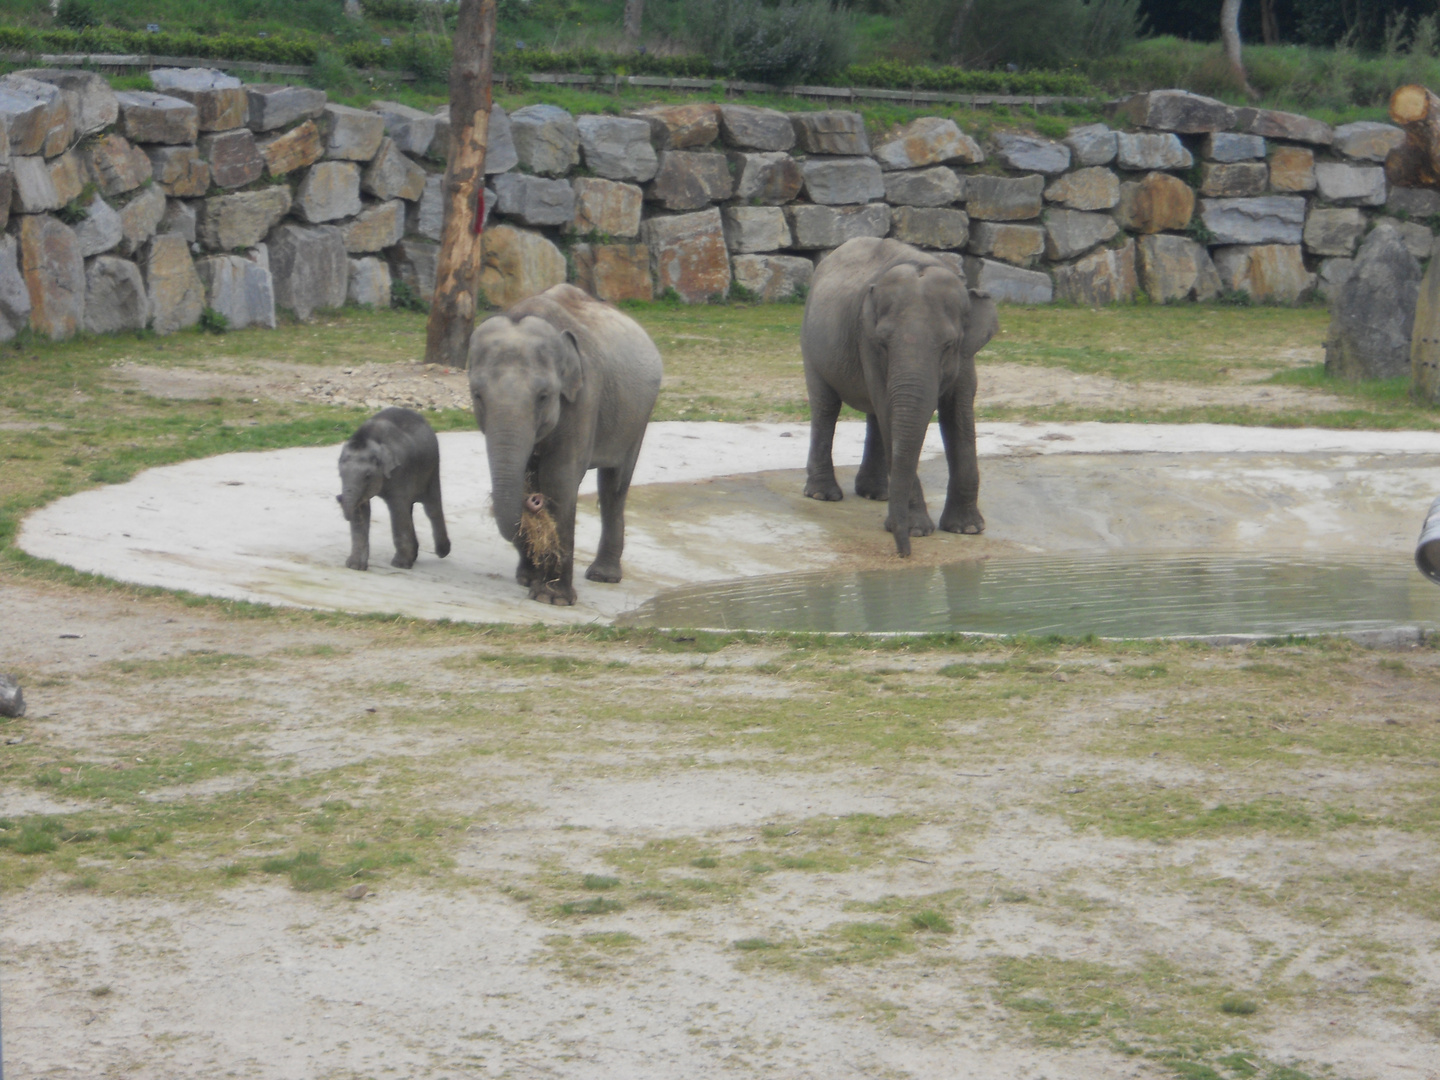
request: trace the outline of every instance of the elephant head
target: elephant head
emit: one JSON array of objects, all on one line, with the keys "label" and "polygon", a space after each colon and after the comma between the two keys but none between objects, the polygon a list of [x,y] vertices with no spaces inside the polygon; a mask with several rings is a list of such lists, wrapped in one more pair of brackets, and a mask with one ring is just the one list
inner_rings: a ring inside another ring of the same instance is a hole
[{"label": "elephant head", "polygon": [[467,367],[474,414],[480,430],[485,434],[491,475],[493,514],[502,537],[513,542],[518,532],[527,491],[527,469],[536,447],[559,427],[564,407],[575,402],[582,388],[583,372],[576,336],[532,315],[515,319],[502,315],[490,318],[475,329],[470,342]]},{"label": "elephant head", "polygon": [[397,468],[397,460],[392,448],[380,442],[367,438],[358,431],[342,448],[338,466],[342,483],[342,493],[337,497],[346,521],[353,521],[358,508],[380,493],[385,481]]},{"label": "elephant head", "polygon": [[975,378],[973,358],[999,328],[994,302],[985,294],[967,289],[962,279],[946,267],[923,263],[903,262],[889,267],[869,286],[862,300],[860,329],[862,361],[867,371],[884,372],[884,404],[878,416],[889,455],[887,527],[894,535],[899,555],[909,555],[912,524],[911,508],[919,458],[929,423],[944,393],[961,393],[967,409],[972,407]]}]

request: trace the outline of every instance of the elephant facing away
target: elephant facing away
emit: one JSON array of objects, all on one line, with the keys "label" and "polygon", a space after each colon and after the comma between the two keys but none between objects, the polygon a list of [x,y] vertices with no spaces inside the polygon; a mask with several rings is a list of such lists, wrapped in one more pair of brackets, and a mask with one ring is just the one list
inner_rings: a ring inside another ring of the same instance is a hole
[{"label": "elephant facing away", "polygon": [[[654,343],[634,319],[564,283],[521,302],[477,326],[470,340],[467,366],[474,414],[487,442],[494,516],[501,535],[521,552],[516,578],[534,600],[559,605],[573,605],[574,524],[578,486],[588,469],[597,468],[602,529],[598,553],[584,576],[595,582],[621,581],[625,502],[640,448],[661,384],[662,362]],[[553,517],[562,551],[558,577],[540,572],[527,554],[520,536],[520,522],[528,496],[539,493]]]},{"label": "elephant facing away", "polygon": [[844,496],[834,474],[832,448],[834,429],[842,403],[866,413],[867,428],[863,459],[854,484],[857,496],[889,502],[885,528],[893,534],[899,556],[911,554],[910,537],[928,535],[935,531],[917,475],[918,460],[931,416],[938,410],[950,479],[939,528],[956,533],[982,533],[985,523],[978,507],[979,476],[974,429],[975,355],[999,329],[994,301],[972,289],[945,264],[919,249],[892,239],[852,238],[823,259],[817,267],[805,309],[801,343],[811,414],[811,434],[805,495],[833,502]]}]

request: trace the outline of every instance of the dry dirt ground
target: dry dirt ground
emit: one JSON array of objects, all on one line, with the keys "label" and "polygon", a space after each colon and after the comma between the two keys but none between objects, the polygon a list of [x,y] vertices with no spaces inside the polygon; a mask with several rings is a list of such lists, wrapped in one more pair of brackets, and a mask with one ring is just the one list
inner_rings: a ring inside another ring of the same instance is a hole
[{"label": "dry dirt ground", "polygon": [[[1440,1080],[1440,658],[1430,647],[1379,653],[1336,641],[1216,649],[1193,645],[890,643],[463,627],[246,608],[37,576],[0,569],[0,667],[21,677],[30,712],[0,724],[0,958],[5,1060],[12,1077],[563,1078],[1153,1080]],[[118,371],[148,393],[465,407],[461,374],[417,365],[192,371],[130,364]],[[1175,384],[1127,383],[1027,365],[984,365],[991,400],[1174,402]],[[1241,372],[1230,382],[1183,390],[1211,402],[1317,409],[1335,400],[1311,391],[1249,385]]]}]

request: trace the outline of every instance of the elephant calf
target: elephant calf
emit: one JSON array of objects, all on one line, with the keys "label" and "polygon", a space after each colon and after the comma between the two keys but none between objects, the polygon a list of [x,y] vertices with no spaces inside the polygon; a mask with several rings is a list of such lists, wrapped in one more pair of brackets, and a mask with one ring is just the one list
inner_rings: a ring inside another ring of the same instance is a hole
[{"label": "elephant calf", "polygon": [[[587,470],[597,468],[601,531],[598,554],[584,575],[588,580],[613,583],[621,580],[625,503],[636,462],[662,378],[662,360],[654,343],[634,320],[572,286],[561,283],[478,325],[469,342],[468,371],[474,414],[487,443],[494,516],[501,535],[521,552],[515,580],[529,589],[529,598],[557,605],[573,605],[574,528],[578,487]],[[521,534],[521,520],[528,497],[541,494],[540,505],[553,515],[559,542],[559,570],[536,566]]]},{"label": "elephant calf", "polygon": [[364,423],[344,445],[338,462],[343,494],[337,496],[346,520],[351,523],[352,551],[345,565],[353,570],[367,570],[369,558],[370,500],[379,495],[389,508],[395,549],[392,566],[412,568],[419,552],[413,520],[413,505],[420,501],[431,522],[437,556],[443,558],[451,551],[441,501],[438,439],[428,422],[415,411],[394,407],[385,409]]},{"label": "elephant calf", "polygon": [[846,242],[818,263],[803,318],[801,346],[812,420],[805,495],[834,502],[843,497],[832,466],[833,433],[842,402],[867,414],[866,442],[854,489],[859,496],[889,502],[885,528],[893,534],[899,556],[911,554],[910,537],[934,533],[916,471],[930,418],[937,411],[949,469],[949,487],[938,527],[950,532],[981,533],[985,525],[978,507],[979,478],[974,429],[975,355],[999,329],[995,305],[989,297],[972,289],[943,262],[919,249],[892,239],[858,238]]}]

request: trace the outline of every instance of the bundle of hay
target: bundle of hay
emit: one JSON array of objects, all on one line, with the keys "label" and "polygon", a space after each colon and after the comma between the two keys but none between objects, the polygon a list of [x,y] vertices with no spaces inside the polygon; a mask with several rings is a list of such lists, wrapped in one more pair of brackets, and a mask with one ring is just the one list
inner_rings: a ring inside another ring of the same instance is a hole
[{"label": "bundle of hay", "polygon": [[545,503],[544,495],[537,492],[526,495],[519,527],[522,546],[527,558],[547,580],[558,577],[562,566],[563,555],[556,525]]}]

